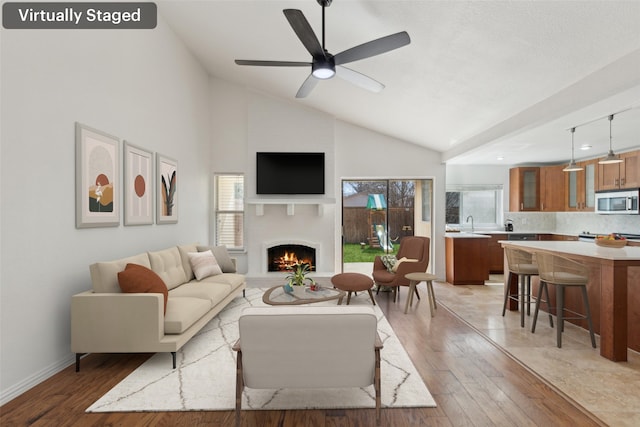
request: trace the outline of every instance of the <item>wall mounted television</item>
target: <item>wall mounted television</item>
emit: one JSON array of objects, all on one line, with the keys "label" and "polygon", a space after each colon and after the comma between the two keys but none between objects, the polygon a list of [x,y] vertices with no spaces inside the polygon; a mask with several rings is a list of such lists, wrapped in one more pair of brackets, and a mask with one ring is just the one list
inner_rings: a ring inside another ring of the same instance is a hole
[{"label": "wall mounted television", "polygon": [[256,152],[256,172],[257,182],[256,193],[260,195],[292,195],[297,194],[302,195],[325,194],[325,153],[319,152]]}]

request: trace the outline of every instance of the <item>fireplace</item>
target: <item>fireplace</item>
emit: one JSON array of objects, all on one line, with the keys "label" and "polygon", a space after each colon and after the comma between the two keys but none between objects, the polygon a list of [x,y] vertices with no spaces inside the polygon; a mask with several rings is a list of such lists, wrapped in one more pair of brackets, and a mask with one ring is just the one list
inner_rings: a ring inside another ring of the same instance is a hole
[{"label": "fireplace", "polygon": [[267,272],[276,272],[287,271],[287,268],[298,263],[307,263],[310,267],[310,271],[316,271],[316,248],[302,244],[297,244],[289,243],[276,245],[267,248]]}]

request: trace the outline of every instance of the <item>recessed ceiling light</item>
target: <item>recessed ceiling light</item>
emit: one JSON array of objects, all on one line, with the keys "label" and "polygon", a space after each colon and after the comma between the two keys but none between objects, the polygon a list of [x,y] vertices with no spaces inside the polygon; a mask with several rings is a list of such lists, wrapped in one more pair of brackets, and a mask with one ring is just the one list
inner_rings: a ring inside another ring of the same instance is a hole
[{"label": "recessed ceiling light", "polygon": [[499,155],[499,156],[496,157],[496,159],[500,161],[504,160],[504,156]]},{"label": "recessed ceiling light", "polygon": [[580,147],[581,150],[588,150],[592,148],[592,145],[586,144],[582,144]]}]

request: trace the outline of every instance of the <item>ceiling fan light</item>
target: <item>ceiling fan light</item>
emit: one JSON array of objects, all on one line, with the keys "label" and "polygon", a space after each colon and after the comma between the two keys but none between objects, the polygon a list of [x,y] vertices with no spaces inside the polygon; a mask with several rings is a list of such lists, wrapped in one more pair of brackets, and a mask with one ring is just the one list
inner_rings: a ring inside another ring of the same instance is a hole
[{"label": "ceiling fan light", "polygon": [[312,68],[312,73],[315,78],[322,79],[327,79],[332,78],[335,74],[335,67],[333,67],[327,63],[322,64],[314,64]]}]

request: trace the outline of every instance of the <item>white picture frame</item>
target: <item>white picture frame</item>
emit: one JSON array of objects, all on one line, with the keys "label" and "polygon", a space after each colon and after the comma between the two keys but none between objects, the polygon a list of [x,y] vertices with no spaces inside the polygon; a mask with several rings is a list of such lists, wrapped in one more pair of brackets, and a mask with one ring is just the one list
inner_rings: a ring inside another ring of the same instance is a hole
[{"label": "white picture frame", "polygon": [[178,222],[178,164],[176,160],[158,153],[156,153],[156,224],[169,224]]},{"label": "white picture frame", "polygon": [[141,147],[135,145],[125,140],[123,149],[124,153],[123,157],[124,181],[124,225],[128,226],[153,224],[154,218],[154,170],[153,153]]},{"label": "white picture frame", "polygon": [[119,138],[77,122],[75,126],[76,154],[76,228],[109,227],[120,226],[120,190],[122,185],[120,175]]}]

